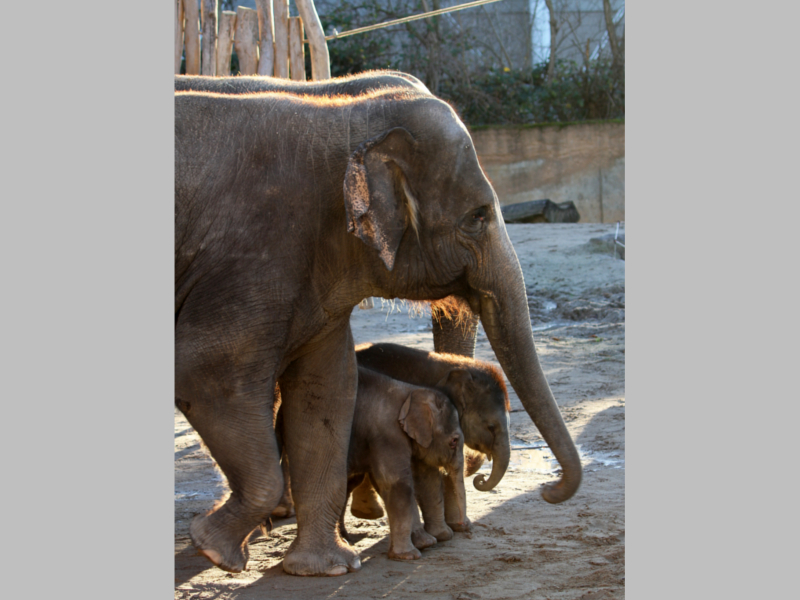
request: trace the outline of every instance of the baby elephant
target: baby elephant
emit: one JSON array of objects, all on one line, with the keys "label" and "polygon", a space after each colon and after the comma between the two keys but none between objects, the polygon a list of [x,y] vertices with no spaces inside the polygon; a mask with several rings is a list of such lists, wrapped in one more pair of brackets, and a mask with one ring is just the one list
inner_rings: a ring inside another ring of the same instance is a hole
[{"label": "baby elephant", "polygon": [[[502,478],[508,466],[510,457],[509,424],[509,400],[500,370],[488,363],[457,355],[429,352],[389,343],[376,344],[363,344],[355,348],[359,367],[366,367],[402,381],[416,385],[433,387],[447,395],[457,408],[466,446],[486,455],[494,462],[489,480],[483,475],[477,475],[473,483],[478,490],[485,491],[493,489]],[[384,512],[376,502],[367,480],[353,493],[352,512],[362,518],[379,518]],[[455,507],[450,481],[445,481],[446,494],[445,498],[446,522],[456,531],[469,529],[469,519],[461,519]],[[475,463],[467,454],[467,462]]]},{"label": "baby elephant", "polygon": [[[451,517],[462,523],[466,516],[466,497],[463,475],[463,437],[456,408],[444,394],[436,390],[414,386],[361,367],[358,373],[358,392],[349,448],[348,467],[348,494],[368,475],[386,505],[390,530],[389,558],[400,560],[416,559],[421,556],[418,548],[425,548],[452,536],[452,532],[445,522],[443,499],[443,483],[453,490],[454,498]],[[425,524],[424,530],[416,507],[417,500],[422,510]],[[345,536],[343,511],[340,520],[340,529]]]}]

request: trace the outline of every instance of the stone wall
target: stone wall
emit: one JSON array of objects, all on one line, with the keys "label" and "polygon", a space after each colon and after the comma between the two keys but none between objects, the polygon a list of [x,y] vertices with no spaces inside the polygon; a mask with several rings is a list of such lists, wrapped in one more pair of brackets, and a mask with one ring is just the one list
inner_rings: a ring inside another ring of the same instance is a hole
[{"label": "stone wall", "polygon": [[624,184],[625,146],[624,123],[589,123],[563,126],[523,127],[500,127],[476,130],[472,135],[481,164],[497,192],[501,206],[531,200],[549,199],[557,203],[572,200],[580,213],[580,222],[613,222],[625,219]]}]

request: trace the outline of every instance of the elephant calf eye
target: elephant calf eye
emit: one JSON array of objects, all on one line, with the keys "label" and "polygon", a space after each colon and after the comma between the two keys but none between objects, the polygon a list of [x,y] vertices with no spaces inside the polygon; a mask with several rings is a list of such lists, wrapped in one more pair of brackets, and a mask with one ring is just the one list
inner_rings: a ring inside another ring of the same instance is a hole
[{"label": "elephant calf eye", "polygon": [[482,222],[486,219],[487,211],[485,207],[481,207],[472,213],[472,218],[474,222]]}]

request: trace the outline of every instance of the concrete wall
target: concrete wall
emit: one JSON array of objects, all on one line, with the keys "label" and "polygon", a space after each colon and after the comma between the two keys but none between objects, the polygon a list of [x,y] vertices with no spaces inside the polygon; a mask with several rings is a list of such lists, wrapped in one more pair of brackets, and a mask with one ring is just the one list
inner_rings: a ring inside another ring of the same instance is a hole
[{"label": "concrete wall", "polygon": [[580,214],[580,222],[613,222],[625,219],[624,186],[625,144],[624,123],[604,123],[520,128],[502,127],[473,131],[472,135],[481,164],[497,192],[501,205],[510,204],[531,200],[548,199],[556,203],[570,200],[574,202]]}]

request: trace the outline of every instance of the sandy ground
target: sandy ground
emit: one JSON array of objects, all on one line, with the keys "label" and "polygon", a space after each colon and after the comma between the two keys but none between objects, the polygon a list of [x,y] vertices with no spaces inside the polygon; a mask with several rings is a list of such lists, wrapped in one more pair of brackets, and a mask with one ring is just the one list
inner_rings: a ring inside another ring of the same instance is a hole
[{"label": "sandy ground", "polygon": [[[297,531],[294,518],[276,522],[269,538],[253,533],[247,570],[239,574],[224,573],[195,552],[187,535],[191,518],[207,510],[226,493],[225,482],[200,444],[198,437],[179,412],[175,413],[175,598],[184,599],[419,598],[466,600],[534,599],[595,600],[625,597],[625,424],[624,353],[625,261],[613,257],[608,237],[613,237],[615,226],[598,224],[536,224],[507,226],[525,275],[535,340],[541,362],[568,427],[580,451],[584,467],[584,482],[574,497],[561,505],[550,505],[540,497],[540,486],[556,478],[550,453],[530,447],[544,443],[510,386],[511,408],[512,462],[502,482],[492,492],[479,492],[467,481],[468,513],[473,523],[472,533],[457,533],[454,539],[423,551],[421,560],[405,562],[388,561],[388,522],[360,520],[347,513],[349,532],[362,536],[356,545],[364,565],[360,571],[335,578],[304,578],[285,575],[279,563]],[[433,350],[429,315],[409,315],[406,307],[376,300],[374,310],[354,310],[352,324],[356,342],[389,341]],[[475,356],[497,362],[481,329]]]}]

